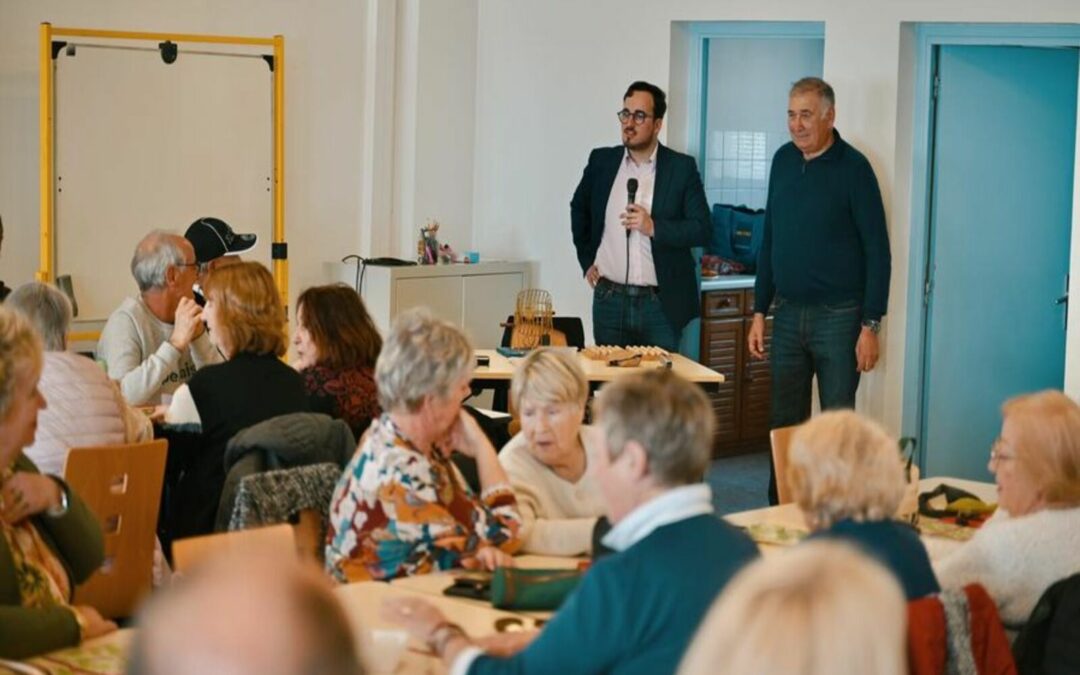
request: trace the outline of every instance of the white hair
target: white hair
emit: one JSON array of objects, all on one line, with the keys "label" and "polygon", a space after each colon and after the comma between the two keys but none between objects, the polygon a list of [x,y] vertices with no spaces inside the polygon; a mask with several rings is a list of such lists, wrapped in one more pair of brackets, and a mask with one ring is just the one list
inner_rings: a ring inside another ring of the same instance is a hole
[{"label": "white hair", "polygon": [[180,245],[180,235],[164,230],[154,230],[143,238],[136,247],[131,263],[131,271],[141,292],[165,286],[167,269],[171,266],[180,266],[188,262]]},{"label": "white hair", "polygon": [[8,297],[4,303],[28,318],[43,340],[46,351],[65,351],[67,344],[67,336],[73,314],[72,306],[68,297],[54,286],[36,281],[32,281],[18,286]]},{"label": "white hair", "polygon": [[450,394],[453,384],[471,372],[473,350],[466,336],[456,327],[448,322],[435,318],[426,308],[418,308],[403,313],[396,318],[386,339],[376,363],[375,374],[380,405],[384,411],[403,410],[415,412],[429,394],[443,399]]}]

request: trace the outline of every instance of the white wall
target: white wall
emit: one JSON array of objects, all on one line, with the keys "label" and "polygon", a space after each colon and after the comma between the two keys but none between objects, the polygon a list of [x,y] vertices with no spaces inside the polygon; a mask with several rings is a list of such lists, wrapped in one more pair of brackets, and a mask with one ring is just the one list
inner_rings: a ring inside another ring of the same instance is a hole
[{"label": "white wall", "polygon": [[[412,256],[414,231],[429,216],[444,222],[444,239],[459,248],[478,248],[483,256],[538,260],[536,285],[552,290],[559,313],[589,318],[589,291],[580,276],[570,238],[568,203],[591,147],[618,142],[616,116],[625,86],[635,78],[651,79],[670,93],[669,132],[673,147],[685,150],[688,85],[682,55],[672,62],[671,53],[688,51],[672,21],[824,21],[826,34],[824,75],[838,90],[838,129],[870,158],[878,175],[889,215],[894,268],[882,363],[860,388],[860,406],[895,430],[899,425],[908,260],[911,156],[910,63],[901,64],[902,22],[1080,22],[1080,4],[1072,0],[951,0],[773,0],[757,3],[722,0],[544,0],[191,0],[181,3],[158,0],[0,0],[0,211],[7,227],[0,277],[11,286],[31,278],[38,265],[37,90],[37,25],[44,20],[62,26],[227,34],[286,36],[286,210],[293,291],[337,276],[324,264],[348,253]],[[127,265],[128,249],[108,264]]]},{"label": "white wall", "polygon": [[431,219],[440,222],[439,238],[460,253],[470,250],[473,239],[473,152],[475,124],[477,0],[430,1],[400,0],[398,10],[396,150],[394,223],[397,249],[374,254],[415,257],[419,228]]},{"label": "white wall", "polygon": [[764,4],[724,0],[670,0],[666,2],[547,0],[481,0],[479,9],[475,205],[475,238],[483,253],[540,260],[536,285],[551,290],[560,314],[590,316],[590,294],[577,267],[570,235],[568,202],[592,147],[618,143],[618,128],[614,115],[626,84],[637,78],[651,80],[671,91],[671,115],[686,107],[686,83],[672,82],[669,73],[684,73],[680,64],[671,62],[672,21],[741,20],[821,21],[825,23],[824,77],[837,89],[837,128],[871,160],[879,179],[888,214],[893,253],[890,307],[883,343],[885,354],[877,370],[865,377],[860,392],[860,408],[897,430],[900,422],[908,266],[909,179],[911,164],[909,98],[899,99],[901,22],[1080,22],[1080,4],[1072,0],[1044,0],[1026,3],[1004,0],[938,2],[934,0],[775,0]]},{"label": "white wall", "polygon": [[[302,3],[291,0],[188,0],[179,3],[160,0],[36,0],[32,2],[0,0],[0,207],[6,234],[0,266],[0,277],[10,286],[31,279],[38,266],[38,23],[49,20],[54,26],[262,36],[286,35],[286,221],[290,258],[292,295],[305,286],[327,280],[323,261],[357,250],[361,232],[371,225],[361,220],[363,109],[366,3],[335,0],[311,0]],[[134,240],[106,264],[126,267],[134,246]],[[182,232],[189,222],[163,224]]]}]

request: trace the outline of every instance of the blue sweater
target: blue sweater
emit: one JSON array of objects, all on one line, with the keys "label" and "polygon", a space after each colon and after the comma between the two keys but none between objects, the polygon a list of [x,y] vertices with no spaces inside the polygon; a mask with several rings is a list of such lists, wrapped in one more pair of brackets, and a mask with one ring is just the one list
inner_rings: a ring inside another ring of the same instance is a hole
[{"label": "blue sweater", "polygon": [[674,672],[703,616],[731,576],[759,554],[755,545],[745,534],[712,515],[701,515],[661,527],[628,549],[595,562],[579,587],[526,650],[509,659],[483,656],[474,661],[469,674],[508,673],[560,675],[598,673],[657,675]]},{"label": "blue sweater", "polygon": [[895,521],[858,522],[851,520],[844,520],[834,524],[831,528],[816,533],[810,538],[822,538],[843,541],[852,543],[877,560],[894,573],[901,584],[908,601],[939,592],[940,588],[924,545],[915,529],[909,525]]},{"label": "blue sweater", "polygon": [[799,303],[819,304],[861,301],[864,319],[879,320],[886,313],[891,263],[884,209],[877,180],[867,159],[834,131],[834,144],[817,158],[805,162],[800,150],[789,142],[776,151],[772,164],[762,245],[759,255],[755,292],[754,312],[767,314],[775,294]]}]

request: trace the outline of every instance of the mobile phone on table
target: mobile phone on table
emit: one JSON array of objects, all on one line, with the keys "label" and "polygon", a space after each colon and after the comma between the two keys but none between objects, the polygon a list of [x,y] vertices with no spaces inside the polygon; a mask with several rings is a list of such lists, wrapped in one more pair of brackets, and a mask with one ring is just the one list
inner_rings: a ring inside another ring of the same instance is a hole
[{"label": "mobile phone on table", "polygon": [[445,589],[443,593],[448,596],[462,597],[480,600],[490,600],[491,584],[491,574],[486,572],[464,572],[455,575],[453,584]]}]

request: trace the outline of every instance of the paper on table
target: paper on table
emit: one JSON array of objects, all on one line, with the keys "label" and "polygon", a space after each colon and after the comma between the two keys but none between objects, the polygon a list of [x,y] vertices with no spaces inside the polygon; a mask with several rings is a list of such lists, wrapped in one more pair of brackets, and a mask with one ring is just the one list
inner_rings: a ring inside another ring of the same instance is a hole
[{"label": "paper on table", "polygon": [[783,525],[772,523],[754,523],[743,528],[755,543],[785,546],[790,546],[798,543],[808,536],[808,531],[803,529],[787,527]]}]

